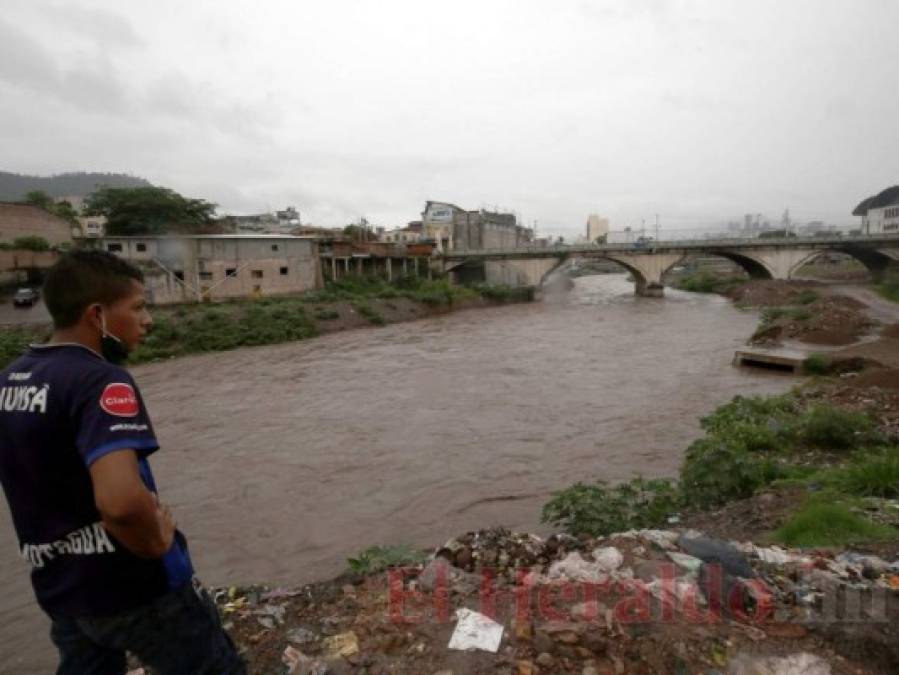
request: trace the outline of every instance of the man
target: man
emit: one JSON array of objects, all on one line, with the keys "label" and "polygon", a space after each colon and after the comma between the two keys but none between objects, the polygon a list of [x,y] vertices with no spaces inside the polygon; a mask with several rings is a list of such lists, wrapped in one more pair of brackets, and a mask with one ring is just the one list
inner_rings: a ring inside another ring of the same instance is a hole
[{"label": "man", "polygon": [[43,295],[55,327],[49,344],[33,346],[0,374],[0,479],[10,507],[24,559],[31,566],[31,578],[38,603],[52,620],[51,637],[60,652],[58,675],[104,675],[126,673],[126,650],[159,675],[228,675],[246,670],[220,623],[216,608],[204,590],[192,581],[193,571],[186,543],[166,506],[159,502],[147,457],[159,448],[143,400],[130,374],[119,365],[153,325],[145,304],[142,273],[127,262],[103,251],[75,251],[61,258],[47,274]]}]

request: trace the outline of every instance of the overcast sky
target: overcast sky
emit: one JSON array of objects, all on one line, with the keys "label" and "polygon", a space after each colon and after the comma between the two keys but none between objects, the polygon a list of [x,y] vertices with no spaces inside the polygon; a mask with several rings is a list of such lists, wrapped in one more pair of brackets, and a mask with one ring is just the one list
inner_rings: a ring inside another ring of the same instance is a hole
[{"label": "overcast sky", "polygon": [[899,2],[893,0],[457,0],[439,3],[422,0],[190,0],[4,0],[0,26],[0,170],[44,174],[73,170],[124,171],[220,205],[219,212],[250,213],[296,204],[307,223],[340,225],[362,216],[389,227],[417,218],[426,199],[447,200],[469,209],[493,204],[516,212],[545,232],[579,234],[589,212],[608,215],[615,230],[660,216],[663,228],[690,228],[761,213],[777,221],[788,206],[795,219],[851,224],[850,210],[863,198],[899,181]]}]

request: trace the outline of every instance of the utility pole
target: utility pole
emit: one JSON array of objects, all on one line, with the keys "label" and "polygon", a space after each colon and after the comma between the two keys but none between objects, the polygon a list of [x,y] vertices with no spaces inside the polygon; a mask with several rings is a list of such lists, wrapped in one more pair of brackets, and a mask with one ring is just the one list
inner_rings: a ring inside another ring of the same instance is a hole
[{"label": "utility pole", "polygon": [[659,229],[660,231],[659,215],[657,212],[655,215],[655,239],[657,243],[659,240]]}]

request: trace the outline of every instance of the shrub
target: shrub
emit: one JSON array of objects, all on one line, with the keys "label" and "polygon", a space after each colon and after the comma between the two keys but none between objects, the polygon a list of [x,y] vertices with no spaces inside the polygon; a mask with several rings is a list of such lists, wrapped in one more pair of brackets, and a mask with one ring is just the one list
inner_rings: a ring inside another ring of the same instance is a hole
[{"label": "shrub", "polygon": [[323,321],[334,320],[339,318],[339,314],[336,310],[330,309],[319,308],[314,312],[314,317],[316,320]]},{"label": "shrub", "polygon": [[13,242],[12,247],[16,249],[19,249],[35,251],[46,251],[50,250],[50,245],[48,241],[42,237],[32,235],[30,236],[24,236],[16,238]]},{"label": "shrub", "polygon": [[369,321],[372,325],[384,325],[385,322],[384,318],[368,305],[361,303],[354,303],[353,307],[358,313]]},{"label": "shrub", "polygon": [[711,508],[730,501],[751,496],[757,489],[779,477],[774,461],[747,450],[742,443],[729,441],[716,435],[712,435],[694,442],[688,449],[680,471],[680,489],[685,503],[702,508]]},{"label": "shrub", "polygon": [[894,447],[882,451],[858,456],[852,463],[837,474],[836,483],[840,488],[849,493],[861,496],[871,496],[883,498],[890,498],[899,497],[899,447]]},{"label": "shrub", "polygon": [[832,367],[832,362],[831,357],[818,353],[809,355],[802,363],[802,369],[804,373],[811,375],[825,375],[829,373]]},{"label": "shrub", "polygon": [[664,523],[667,515],[678,509],[679,500],[676,488],[671,481],[664,479],[647,480],[638,478],[612,487],[601,481],[588,485],[580,482],[557,493],[543,506],[541,520],[574,535],[585,534],[599,536],[635,528],[656,527]]},{"label": "shrub", "polygon": [[882,440],[875,431],[874,422],[865,414],[847,410],[827,404],[820,404],[812,407],[805,412],[798,422],[797,428],[799,441],[809,447],[828,450],[845,450],[871,443],[876,443]]},{"label": "shrub", "polygon": [[793,309],[788,312],[788,317],[792,320],[800,322],[806,321],[812,318],[812,314],[808,311],[804,309]]},{"label": "shrub", "polygon": [[788,312],[784,308],[778,307],[769,307],[762,310],[760,320],[762,325],[768,325],[785,316]]},{"label": "shrub", "polygon": [[10,328],[0,331],[0,368],[4,368],[10,363],[24,353],[30,343],[37,342],[42,342],[46,337],[43,330],[30,329],[26,328]]},{"label": "shrub", "polygon": [[810,304],[814,302],[818,299],[818,295],[815,291],[808,289],[802,291],[796,296],[795,300],[797,304],[805,305]]},{"label": "shrub", "polygon": [[417,564],[423,563],[426,559],[426,555],[422,552],[405,545],[397,546],[371,546],[353,557],[346,559],[351,571],[360,574],[373,574],[392,567]]},{"label": "shrub", "polygon": [[899,534],[895,529],[875,523],[854,513],[845,504],[821,501],[810,501],[775,533],[775,538],[786,545],[801,547],[828,546],[843,546],[868,540],[879,540],[896,538]]}]

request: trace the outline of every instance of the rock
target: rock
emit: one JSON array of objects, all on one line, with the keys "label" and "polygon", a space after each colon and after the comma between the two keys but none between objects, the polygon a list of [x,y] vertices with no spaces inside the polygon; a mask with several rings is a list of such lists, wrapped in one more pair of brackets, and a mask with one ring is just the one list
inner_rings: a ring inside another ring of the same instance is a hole
[{"label": "rock", "polygon": [[345,657],[355,655],[359,650],[358,639],[354,632],[350,631],[348,632],[335,635],[325,638],[322,642],[323,648],[328,658]]},{"label": "rock", "polygon": [[534,644],[535,649],[539,652],[553,652],[555,648],[555,643],[547,633],[541,630],[535,631]]},{"label": "rock", "polygon": [[554,657],[550,654],[546,652],[541,652],[536,659],[536,663],[540,666],[545,668],[549,668],[553,665],[555,661]]},{"label": "rock", "polygon": [[515,638],[520,641],[529,642],[533,639],[534,635],[533,624],[528,620],[514,620],[513,627]]},{"label": "rock", "polygon": [[303,627],[299,627],[288,631],[287,636],[288,641],[300,645],[304,645],[315,641],[317,636],[311,631]]},{"label": "rock", "polygon": [[520,660],[516,662],[516,669],[517,675],[536,675],[539,671],[535,664],[533,662],[526,660]]}]

